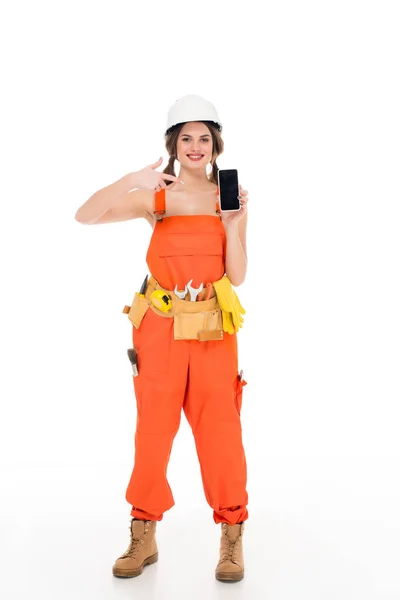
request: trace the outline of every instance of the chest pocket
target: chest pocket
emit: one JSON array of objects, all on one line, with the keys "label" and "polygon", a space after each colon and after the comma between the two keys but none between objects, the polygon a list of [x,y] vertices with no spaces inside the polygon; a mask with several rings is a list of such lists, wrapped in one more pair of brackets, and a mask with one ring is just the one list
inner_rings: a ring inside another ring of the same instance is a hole
[{"label": "chest pocket", "polygon": [[160,257],[181,256],[219,256],[223,257],[224,253],[224,244],[223,237],[219,232],[184,233],[180,232],[179,234],[166,234],[160,235],[158,242],[158,253]]}]

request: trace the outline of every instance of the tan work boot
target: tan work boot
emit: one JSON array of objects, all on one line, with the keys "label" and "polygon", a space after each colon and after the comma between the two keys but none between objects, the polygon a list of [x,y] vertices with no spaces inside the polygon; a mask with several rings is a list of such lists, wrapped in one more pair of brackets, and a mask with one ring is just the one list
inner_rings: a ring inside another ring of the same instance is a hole
[{"label": "tan work boot", "polygon": [[128,549],[115,562],[112,569],[113,575],[120,577],[134,577],[141,574],[145,565],[155,563],[158,559],[158,551],[155,537],[156,525],[156,521],[146,520],[137,520],[132,517],[130,527],[130,543]]},{"label": "tan work boot", "polygon": [[216,579],[222,581],[241,581],[244,577],[244,570],[243,549],[242,538],[244,530],[244,522],[240,524],[230,525],[227,523],[222,523],[221,531],[220,554],[220,558],[215,571]]}]

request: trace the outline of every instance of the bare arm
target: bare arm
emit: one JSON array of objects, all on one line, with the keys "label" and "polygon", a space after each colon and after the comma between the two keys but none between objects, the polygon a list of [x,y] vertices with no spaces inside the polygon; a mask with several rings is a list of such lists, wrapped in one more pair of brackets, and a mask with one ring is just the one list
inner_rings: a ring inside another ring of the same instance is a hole
[{"label": "bare arm", "polygon": [[95,192],[77,211],[74,218],[79,222],[85,224],[99,224],[127,220],[146,216],[149,205],[149,197],[155,195],[147,190],[136,190],[135,172],[126,175],[115,182]]},{"label": "bare arm", "polygon": [[227,275],[234,286],[239,286],[245,279],[247,268],[247,247],[246,240],[247,218],[247,213],[237,222],[225,226],[227,243],[225,265]]}]

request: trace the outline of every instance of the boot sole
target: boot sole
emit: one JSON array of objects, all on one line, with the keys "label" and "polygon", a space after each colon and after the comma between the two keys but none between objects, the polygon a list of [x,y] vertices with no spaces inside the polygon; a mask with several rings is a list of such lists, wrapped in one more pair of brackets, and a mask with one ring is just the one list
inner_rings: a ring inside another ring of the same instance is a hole
[{"label": "boot sole", "polygon": [[126,578],[139,576],[142,573],[145,566],[152,564],[158,561],[158,552],[153,555],[145,559],[141,566],[136,569],[132,570],[122,569],[113,567],[113,575],[117,577],[121,577]]},{"label": "boot sole", "polygon": [[216,573],[216,579],[220,581],[227,582],[236,582],[242,580],[244,577],[244,573],[226,573],[222,572],[220,573]]}]

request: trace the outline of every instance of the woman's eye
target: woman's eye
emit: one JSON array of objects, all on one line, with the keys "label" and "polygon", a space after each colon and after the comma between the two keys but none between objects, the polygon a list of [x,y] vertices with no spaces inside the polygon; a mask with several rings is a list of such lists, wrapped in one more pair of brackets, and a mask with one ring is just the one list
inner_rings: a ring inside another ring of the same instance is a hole
[{"label": "woman's eye", "polygon": [[[184,142],[190,141],[189,140],[189,138],[182,138]],[[208,142],[208,139],[206,138],[200,141],[207,142]]]}]

